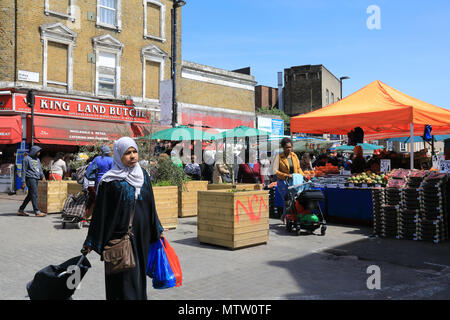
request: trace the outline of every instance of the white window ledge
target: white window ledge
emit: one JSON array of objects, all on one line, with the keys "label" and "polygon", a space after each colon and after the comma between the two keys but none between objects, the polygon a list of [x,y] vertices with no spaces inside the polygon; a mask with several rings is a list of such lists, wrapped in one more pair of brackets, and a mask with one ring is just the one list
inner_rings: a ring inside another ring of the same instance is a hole
[{"label": "white window ledge", "polygon": [[73,22],[75,21],[75,17],[67,14],[62,13],[49,10],[46,10],[45,13],[47,15],[52,15],[60,18],[69,19]]},{"label": "white window ledge", "polygon": [[120,33],[123,30],[120,27],[108,24],[106,24],[101,22],[97,22],[96,25],[96,27],[109,29],[112,30],[116,31]]},{"label": "white window ledge", "polygon": [[144,39],[148,39],[160,41],[163,43],[165,43],[167,40],[164,38],[159,37],[151,35],[146,34],[142,37],[144,37]]},{"label": "white window ledge", "polygon": [[67,88],[68,84],[67,83],[56,81],[47,80],[47,84],[57,85],[62,86],[66,86]]}]

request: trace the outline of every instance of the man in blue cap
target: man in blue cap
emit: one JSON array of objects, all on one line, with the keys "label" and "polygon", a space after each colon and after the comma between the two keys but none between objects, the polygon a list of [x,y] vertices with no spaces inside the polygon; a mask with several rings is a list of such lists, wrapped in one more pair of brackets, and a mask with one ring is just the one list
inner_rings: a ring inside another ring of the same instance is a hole
[{"label": "man in blue cap", "polygon": [[38,217],[43,217],[47,215],[39,211],[38,204],[37,198],[38,196],[38,181],[41,180],[46,181],[42,168],[39,156],[42,149],[38,146],[33,146],[30,151],[28,155],[24,159],[22,165],[22,189],[25,189],[26,185],[28,188],[28,193],[22,204],[19,209],[17,214],[20,216],[28,216],[28,214],[24,212],[25,208],[31,200],[33,208],[34,214]]}]

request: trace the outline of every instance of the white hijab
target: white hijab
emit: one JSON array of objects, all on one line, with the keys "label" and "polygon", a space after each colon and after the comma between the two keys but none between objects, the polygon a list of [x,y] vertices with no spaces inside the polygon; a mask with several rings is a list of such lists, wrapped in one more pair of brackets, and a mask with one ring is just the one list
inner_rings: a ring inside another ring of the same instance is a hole
[{"label": "white hijab", "polygon": [[104,174],[100,182],[100,184],[103,182],[108,182],[116,180],[124,180],[136,188],[135,197],[136,199],[140,194],[141,188],[144,182],[144,174],[138,162],[134,167],[129,167],[123,164],[122,159],[123,155],[130,147],[134,147],[138,152],[138,147],[133,139],[129,137],[124,137],[114,142],[113,152],[114,154],[113,159],[114,163],[112,168]]}]

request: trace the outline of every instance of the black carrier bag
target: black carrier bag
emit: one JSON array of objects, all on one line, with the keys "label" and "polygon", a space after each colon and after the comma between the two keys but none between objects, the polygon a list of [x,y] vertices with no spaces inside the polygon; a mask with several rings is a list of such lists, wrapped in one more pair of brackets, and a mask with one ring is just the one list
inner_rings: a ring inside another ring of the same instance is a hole
[{"label": "black carrier bag", "polygon": [[87,206],[87,202],[89,197],[87,193],[81,192],[77,194],[69,194],[64,205],[62,213],[62,218],[66,219],[67,218],[83,218],[85,214]]},{"label": "black carrier bag", "polygon": [[50,265],[42,269],[36,273],[32,281],[27,284],[26,287],[30,300],[64,300],[71,299],[71,297],[74,293],[76,289],[68,286],[69,278],[73,273],[73,268],[68,268],[71,266],[75,266],[79,268],[79,280],[82,280],[91,265],[86,256],[82,255],[73,258],[59,265]]}]

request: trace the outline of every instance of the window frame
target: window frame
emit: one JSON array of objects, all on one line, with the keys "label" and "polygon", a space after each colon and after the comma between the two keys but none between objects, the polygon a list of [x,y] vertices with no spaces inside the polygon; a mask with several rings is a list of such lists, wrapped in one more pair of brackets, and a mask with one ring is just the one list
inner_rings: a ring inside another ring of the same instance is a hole
[{"label": "window frame", "polygon": [[[98,58],[96,61],[96,73],[97,75],[96,82],[98,90],[98,95],[105,96],[110,96],[115,97],[117,84],[117,72],[116,68],[117,64],[117,55],[114,53],[104,50],[99,50],[97,54],[98,54]],[[114,57],[114,75],[109,75],[105,73],[100,73],[100,68],[105,66],[100,66],[98,62],[99,62],[101,54],[102,53],[108,53],[113,55]],[[111,94],[100,93],[100,84],[104,84],[113,85],[113,94],[109,95]],[[112,81],[110,81],[102,80],[101,77],[112,79]]]},{"label": "window frame", "polygon": [[[144,39],[150,39],[160,41],[164,43],[167,41],[166,38],[165,29],[166,21],[166,5],[160,1],[158,0],[143,0],[144,20],[144,28],[143,35]],[[148,34],[147,29],[148,22],[147,9],[148,3],[151,3],[160,7],[160,36],[156,36],[154,35]]]},{"label": "window frame", "polygon": [[[103,35],[92,39],[94,47],[95,57],[96,61],[95,68],[95,95],[100,97],[115,98],[120,98],[121,93],[120,89],[121,85],[121,61],[123,50],[124,45],[118,40],[109,34]],[[115,55],[115,84],[114,95],[107,95],[99,93],[99,83],[103,82],[108,83],[104,81],[99,81],[99,74],[100,76],[99,67],[99,62],[100,52],[110,53]]]},{"label": "window frame", "polygon": [[96,26],[113,30],[120,32],[122,31],[122,0],[115,0],[116,2],[117,8],[115,9],[116,13],[115,19],[115,23],[113,24],[106,23],[101,21],[101,17],[100,12],[102,7],[111,10],[111,8],[103,5],[101,5],[101,0],[97,0],[97,13]]},{"label": "window frame", "polygon": [[407,152],[407,143],[400,142],[399,145],[399,151],[402,152]]},{"label": "window frame", "polygon": [[[65,86],[68,93],[71,93],[73,89],[73,54],[76,42],[77,34],[59,21],[58,23],[48,24],[40,26],[41,37],[41,41],[43,45],[43,53],[42,76],[42,84],[44,88],[48,88],[48,84],[63,86]],[[48,41],[68,45],[67,54],[67,76],[66,83],[60,83],[62,82],[48,80]]]},{"label": "window frame", "polygon": [[63,13],[51,10],[50,5],[50,0],[44,0],[44,14],[47,15],[52,15],[61,18],[67,19],[72,21],[73,23],[75,20],[74,0],[69,0],[68,13]]},{"label": "window frame", "polygon": [[142,73],[142,85],[143,83],[142,91],[142,95],[143,101],[157,102],[158,103],[160,102],[161,94],[158,99],[152,99],[146,97],[146,61],[156,62],[160,64],[160,77],[159,82],[160,80],[159,86],[163,80],[164,82],[165,66],[165,61],[168,56],[163,50],[159,48],[155,45],[151,45],[145,47],[141,49]]}]

